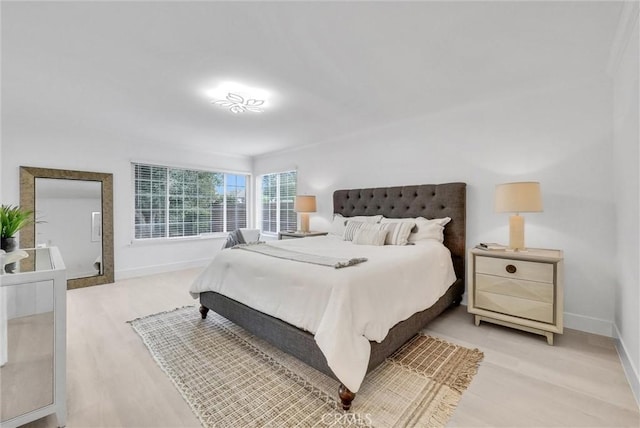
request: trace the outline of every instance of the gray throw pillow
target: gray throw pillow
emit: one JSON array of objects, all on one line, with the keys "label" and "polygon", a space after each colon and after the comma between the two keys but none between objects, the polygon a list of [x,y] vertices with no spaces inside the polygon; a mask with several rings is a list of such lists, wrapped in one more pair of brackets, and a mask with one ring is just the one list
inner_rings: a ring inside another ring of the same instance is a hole
[{"label": "gray throw pillow", "polygon": [[227,238],[225,245],[224,245],[223,249],[230,248],[236,245],[240,244],[244,244],[246,243],[239,229],[233,230],[235,231],[230,232]]}]

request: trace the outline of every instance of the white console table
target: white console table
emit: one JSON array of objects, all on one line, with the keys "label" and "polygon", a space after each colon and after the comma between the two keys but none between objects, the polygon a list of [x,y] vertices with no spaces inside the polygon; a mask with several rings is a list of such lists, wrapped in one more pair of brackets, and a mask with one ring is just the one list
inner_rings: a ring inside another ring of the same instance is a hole
[{"label": "white console table", "polygon": [[56,414],[58,426],[62,427],[66,425],[66,273],[61,255],[56,247],[25,250],[30,256],[17,262],[15,273],[0,275],[0,345],[3,349],[0,361],[0,397],[0,428],[14,428],[51,414]]}]

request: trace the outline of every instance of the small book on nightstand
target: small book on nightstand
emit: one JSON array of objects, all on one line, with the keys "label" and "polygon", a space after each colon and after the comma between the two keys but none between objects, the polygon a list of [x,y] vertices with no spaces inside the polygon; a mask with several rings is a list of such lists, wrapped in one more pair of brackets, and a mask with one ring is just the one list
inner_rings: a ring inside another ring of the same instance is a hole
[{"label": "small book on nightstand", "polygon": [[496,243],[479,243],[476,247],[476,248],[486,250],[495,250],[493,251],[506,250],[508,246]]}]

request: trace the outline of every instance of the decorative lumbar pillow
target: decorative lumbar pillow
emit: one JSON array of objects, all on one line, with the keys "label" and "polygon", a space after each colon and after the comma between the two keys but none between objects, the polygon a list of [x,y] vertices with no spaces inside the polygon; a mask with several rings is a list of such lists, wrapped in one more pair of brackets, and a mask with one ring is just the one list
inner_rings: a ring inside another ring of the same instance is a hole
[{"label": "decorative lumbar pillow", "polygon": [[408,239],[411,233],[413,228],[415,227],[415,223],[411,221],[404,221],[402,222],[389,222],[381,223],[382,230],[386,230],[388,232],[386,238],[385,245],[408,245]]},{"label": "decorative lumbar pillow", "polygon": [[450,222],[451,218],[447,217],[438,219],[432,219],[430,220],[419,216],[416,220],[416,228],[415,232],[410,234],[408,240],[410,243],[428,239],[434,239],[440,242],[444,242],[444,226]]},{"label": "decorative lumbar pillow", "polygon": [[348,219],[344,217],[340,214],[334,214],[334,216],[330,227],[329,234],[336,235],[342,237],[344,233]]},{"label": "decorative lumbar pillow", "polygon": [[387,230],[376,230],[372,228],[359,228],[355,233],[352,242],[357,245],[368,245],[381,246],[385,244],[385,240],[388,234]]},{"label": "decorative lumbar pillow", "polygon": [[357,221],[349,220],[346,225],[343,235],[343,239],[346,241],[352,241],[355,233],[356,231],[366,224],[366,223],[359,221]]},{"label": "decorative lumbar pillow", "polygon": [[416,232],[417,228],[415,228],[415,224],[417,220],[416,218],[389,218],[383,217],[380,223],[383,224],[388,223],[392,223],[405,222],[412,223],[414,224],[414,228],[413,228],[411,233]]},{"label": "decorative lumbar pillow", "polygon": [[373,223],[357,221],[349,220],[347,223],[343,236],[344,241],[352,241],[357,230],[363,229],[374,230],[382,230],[382,225],[377,223]]}]

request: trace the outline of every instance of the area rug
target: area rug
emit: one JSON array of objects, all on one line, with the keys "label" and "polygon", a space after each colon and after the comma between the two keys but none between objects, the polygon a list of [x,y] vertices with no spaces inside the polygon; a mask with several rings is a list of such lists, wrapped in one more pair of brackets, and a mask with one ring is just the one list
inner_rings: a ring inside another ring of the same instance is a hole
[{"label": "area rug", "polygon": [[205,427],[335,427],[342,426],[375,427],[436,427],[445,425],[477,370],[483,355],[478,349],[472,350],[430,336],[418,335],[366,376],[349,412],[342,411],[337,394],[338,382],[272,346],[211,311],[203,321],[196,307],[187,307],[134,320],[130,322],[149,350],[154,359],[175,385]]}]

